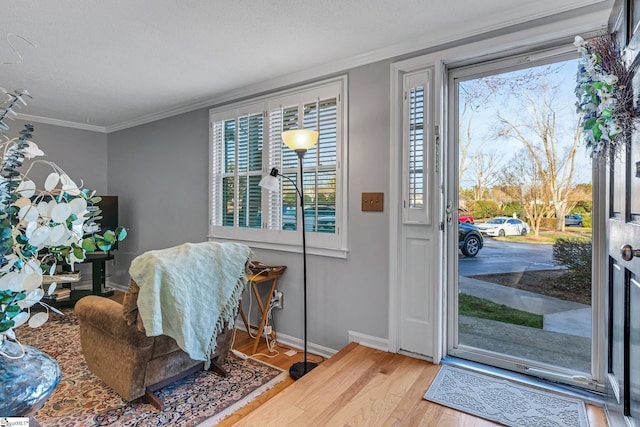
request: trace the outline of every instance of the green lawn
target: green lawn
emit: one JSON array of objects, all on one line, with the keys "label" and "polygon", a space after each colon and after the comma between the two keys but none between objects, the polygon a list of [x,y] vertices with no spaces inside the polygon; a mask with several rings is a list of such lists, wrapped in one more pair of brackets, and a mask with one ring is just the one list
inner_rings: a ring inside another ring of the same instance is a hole
[{"label": "green lawn", "polygon": [[468,316],[488,319],[507,323],[535,328],[542,329],[543,325],[543,316],[511,308],[505,305],[497,304],[485,299],[476,297],[466,294],[459,294],[459,314]]},{"label": "green lawn", "polygon": [[568,232],[563,233],[546,231],[541,231],[538,237],[535,237],[532,232],[525,236],[516,236],[494,237],[495,240],[527,243],[550,244],[554,244],[559,239],[572,239],[588,241],[592,240],[591,234],[584,234],[577,232],[570,232],[572,231],[581,229],[575,228],[568,229]]}]

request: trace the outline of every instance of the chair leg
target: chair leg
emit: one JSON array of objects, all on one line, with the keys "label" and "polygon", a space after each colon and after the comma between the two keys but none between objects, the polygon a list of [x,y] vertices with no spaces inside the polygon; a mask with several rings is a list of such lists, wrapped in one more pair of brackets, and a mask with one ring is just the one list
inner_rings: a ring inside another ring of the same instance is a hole
[{"label": "chair leg", "polygon": [[163,402],[153,391],[148,388],[145,389],[145,394],[143,397],[145,403],[148,403],[160,411],[162,411],[164,403]]},{"label": "chair leg", "polygon": [[216,361],[212,360],[210,366],[207,370],[212,371],[218,374],[224,378],[228,377],[228,372],[223,368],[221,364],[220,364]]}]

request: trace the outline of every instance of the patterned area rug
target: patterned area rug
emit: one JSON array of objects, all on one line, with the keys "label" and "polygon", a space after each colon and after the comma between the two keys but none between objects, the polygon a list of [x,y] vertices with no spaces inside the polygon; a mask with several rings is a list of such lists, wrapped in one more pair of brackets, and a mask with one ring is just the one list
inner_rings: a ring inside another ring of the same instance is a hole
[{"label": "patterned area rug", "polygon": [[62,380],[43,408],[37,412],[36,418],[43,427],[72,426],[180,426],[213,425],[287,377],[285,371],[253,360],[242,360],[230,354],[224,366],[230,376],[225,379],[212,372],[198,372],[156,392],[164,401],[164,409],[161,413],[151,406],[138,401],[127,402],[121,398],[97,377],[88,370],[82,353],[79,336],[79,327],[73,311],[69,309],[64,317],[51,313],[49,322],[35,330],[24,325],[15,332],[22,343],[36,347],[54,357],[62,368]]},{"label": "patterned area rug", "polygon": [[589,424],[584,403],[580,400],[540,390],[466,370],[443,365],[425,395],[425,399],[468,413],[509,426],[554,427],[588,427]]}]

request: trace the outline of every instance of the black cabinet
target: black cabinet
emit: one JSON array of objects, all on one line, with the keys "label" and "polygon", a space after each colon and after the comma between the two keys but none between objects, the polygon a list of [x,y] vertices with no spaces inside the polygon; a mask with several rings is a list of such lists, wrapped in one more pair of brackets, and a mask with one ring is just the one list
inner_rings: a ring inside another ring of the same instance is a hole
[{"label": "black cabinet", "polygon": [[74,305],[76,301],[85,296],[90,295],[96,295],[105,297],[109,297],[114,294],[113,290],[105,290],[106,276],[106,262],[114,259],[114,255],[108,252],[102,253],[90,253],[86,254],[86,258],[82,263],[84,264],[91,263],[92,286],[91,289],[73,289],[74,283],[58,283],[59,287],[66,288],[70,290],[69,294],[63,298],[54,299],[45,297],[42,302],[58,307]]}]

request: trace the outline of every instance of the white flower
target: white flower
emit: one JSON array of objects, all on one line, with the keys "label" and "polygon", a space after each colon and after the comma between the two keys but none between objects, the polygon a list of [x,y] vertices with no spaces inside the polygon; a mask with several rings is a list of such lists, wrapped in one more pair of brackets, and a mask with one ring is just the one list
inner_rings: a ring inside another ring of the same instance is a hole
[{"label": "white flower", "polygon": [[603,76],[603,80],[606,84],[611,85],[617,84],[618,78],[616,75],[609,74]]},{"label": "white flower", "polygon": [[599,124],[598,127],[601,132],[601,141],[604,140],[608,142],[610,142],[609,134],[608,133],[606,127],[601,124]]},{"label": "white flower", "polygon": [[600,99],[600,104],[596,107],[601,114],[605,110],[610,109],[614,106],[616,102],[616,98],[609,92],[605,90],[602,90],[597,92]]},{"label": "white flower", "polygon": [[581,36],[577,35],[576,35],[574,39],[573,45],[579,48],[584,46],[585,45],[585,41],[584,40]]},{"label": "white flower", "polygon": [[619,127],[618,127],[616,122],[614,121],[612,121],[608,126],[608,132],[610,136],[614,136],[621,132],[623,130]]}]

